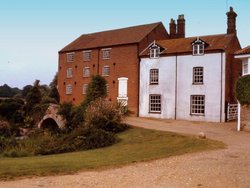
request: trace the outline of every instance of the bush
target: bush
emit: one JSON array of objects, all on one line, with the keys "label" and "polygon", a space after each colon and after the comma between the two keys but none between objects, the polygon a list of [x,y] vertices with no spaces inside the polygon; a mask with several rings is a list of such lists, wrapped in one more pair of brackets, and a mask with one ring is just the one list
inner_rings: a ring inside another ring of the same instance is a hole
[{"label": "bush", "polygon": [[122,119],[122,115],[118,106],[109,101],[102,98],[100,98],[96,100],[90,103],[90,104],[86,110],[85,117],[86,124],[91,127],[104,130],[110,132],[114,132],[116,133],[124,130],[128,127],[123,124],[121,124]]},{"label": "bush", "polygon": [[99,98],[105,98],[107,95],[107,90],[106,86],[107,82],[104,77],[103,77],[99,75],[94,75],[96,76],[92,76],[92,79],[87,88],[85,100],[83,101],[82,106],[85,108],[93,101]]},{"label": "bush", "polygon": [[6,121],[1,121],[0,119],[0,136],[6,137],[10,137],[11,135],[11,128],[10,124]]},{"label": "bush", "polygon": [[56,154],[83,150],[92,149],[103,147],[111,145],[117,141],[117,140],[114,134],[98,129],[94,129],[92,128],[88,129],[82,127],[76,129],[72,132],[70,134],[62,135],[56,137],[50,134],[46,133],[44,137],[43,136],[43,141],[40,143],[35,152],[35,154],[47,155],[50,154]]},{"label": "bush", "polygon": [[236,96],[238,100],[242,105],[243,105],[247,104],[246,105],[250,104],[250,75],[245,75],[247,76],[244,76],[238,79],[236,83]]}]

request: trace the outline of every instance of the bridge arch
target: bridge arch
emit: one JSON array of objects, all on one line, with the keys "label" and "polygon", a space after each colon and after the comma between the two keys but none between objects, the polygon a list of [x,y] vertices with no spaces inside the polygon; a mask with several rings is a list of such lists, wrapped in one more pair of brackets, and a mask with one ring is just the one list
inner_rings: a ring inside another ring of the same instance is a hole
[{"label": "bridge arch", "polygon": [[59,106],[59,105],[54,104],[50,104],[50,105],[47,110],[45,114],[45,115],[40,122],[39,121],[38,128],[54,129],[55,128],[64,129],[65,127],[65,123],[66,123],[65,119],[61,116],[57,114]]}]

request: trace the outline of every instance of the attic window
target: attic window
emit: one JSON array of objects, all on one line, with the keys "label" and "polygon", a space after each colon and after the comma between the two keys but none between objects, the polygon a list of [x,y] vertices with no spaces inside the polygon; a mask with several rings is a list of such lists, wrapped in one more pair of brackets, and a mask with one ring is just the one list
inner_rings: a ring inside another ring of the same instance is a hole
[{"label": "attic window", "polygon": [[192,43],[193,47],[193,55],[204,55],[205,42],[199,39],[199,38],[198,36],[197,40]]},{"label": "attic window", "polygon": [[155,44],[153,44],[150,48],[150,58],[159,58],[160,56],[160,47]]},{"label": "attic window", "polygon": [[74,57],[75,53],[73,52],[68,53],[66,54],[67,58],[67,62],[73,62],[74,61]]}]

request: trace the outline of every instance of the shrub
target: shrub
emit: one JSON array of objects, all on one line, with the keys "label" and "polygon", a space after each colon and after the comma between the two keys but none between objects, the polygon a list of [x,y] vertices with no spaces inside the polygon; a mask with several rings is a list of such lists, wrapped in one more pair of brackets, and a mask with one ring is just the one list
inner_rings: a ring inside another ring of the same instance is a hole
[{"label": "shrub", "polygon": [[245,75],[247,76],[244,76],[238,79],[236,83],[236,96],[239,101],[242,105],[246,104],[250,104],[250,75]]},{"label": "shrub", "polygon": [[107,100],[105,100],[101,98],[100,98],[96,100],[90,103],[90,104],[86,110],[85,117],[86,124],[91,127],[97,128],[98,129],[102,129],[106,131],[113,132],[119,132],[124,130],[128,127],[123,125],[125,124],[121,124],[122,119],[122,115],[118,106]]},{"label": "shrub", "polygon": [[94,75],[96,76],[92,76],[92,79],[87,88],[85,100],[83,101],[82,106],[85,108],[93,101],[99,98],[105,98],[107,95],[107,90],[106,86],[107,82],[104,77],[103,77],[99,75]]},{"label": "shrub", "polygon": [[11,135],[11,128],[10,124],[6,121],[1,121],[0,119],[0,136],[6,137],[10,137]]}]

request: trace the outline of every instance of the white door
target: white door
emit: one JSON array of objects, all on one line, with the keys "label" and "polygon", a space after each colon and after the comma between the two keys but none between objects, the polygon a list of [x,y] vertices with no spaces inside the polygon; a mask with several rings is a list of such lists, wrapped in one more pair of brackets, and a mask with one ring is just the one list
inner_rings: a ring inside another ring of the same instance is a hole
[{"label": "white door", "polygon": [[127,96],[127,86],[128,78],[124,77],[120,77],[119,79],[118,77],[118,99],[117,97],[118,102],[122,103],[125,106],[127,106],[128,97]]}]

